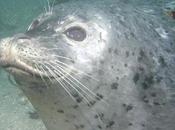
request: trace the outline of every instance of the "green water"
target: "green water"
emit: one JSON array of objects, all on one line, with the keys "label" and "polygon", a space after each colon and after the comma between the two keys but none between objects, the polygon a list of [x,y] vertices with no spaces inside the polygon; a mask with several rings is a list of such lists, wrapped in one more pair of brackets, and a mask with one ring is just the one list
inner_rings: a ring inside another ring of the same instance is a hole
[{"label": "green water", "polygon": [[[45,128],[41,121],[38,117],[33,108],[26,98],[22,93],[15,85],[10,82],[9,81],[8,73],[7,75],[3,70],[0,70],[0,130],[45,130]],[[44,6],[47,6],[47,1],[45,0],[0,0],[0,38],[10,36],[17,33],[24,32],[33,19],[34,18],[44,11]],[[167,25],[173,28],[174,26],[174,21],[170,19],[169,21],[165,18],[168,16],[164,16],[164,8],[170,0],[141,0],[130,0],[130,4],[132,4],[143,6],[143,9],[147,7],[152,6],[152,8],[156,8],[157,11],[157,15],[161,15],[163,21],[164,20],[169,24]],[[59,2],[64,2],[64,0],[56,0],[55,4],[59,4]],[[175,8],[175,2],[174,5],[168,7],[172,8],[171,9]],[[126,1],[126,4],[128,4],[128,0],[122,0]]]},{"label": "green water", "polygon": [[[9,76],[2,70],[0,70],[0,130],[45,130],[45,128],[43,124],[35,112],[35,111],[30,103],[29,103],[27,99],[17,87],[9,81]],[[0,0],[0,38],[9,36],[13,35],[17,33],[24,32],[33,19],[34,18],[44,11],[44,6],[46,5],[46,1],[40,0]]]}]

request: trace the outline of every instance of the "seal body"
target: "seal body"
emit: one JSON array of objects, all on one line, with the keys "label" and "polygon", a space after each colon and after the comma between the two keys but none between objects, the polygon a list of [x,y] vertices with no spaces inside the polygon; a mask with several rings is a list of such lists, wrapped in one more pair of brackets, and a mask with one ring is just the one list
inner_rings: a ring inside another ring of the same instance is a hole
[{"label": "seal body", "polygon": [[[131,6],[119,1],[106,0],[102,1],[98,0],[94,1],[80,1],[63,3],[54,7],[53,11],[42,14],[34,20],[25,33],[16,35],[10,38],[2,39],[0,49],[0,64],[13,75],[15,80],[34,106],[45,124],[48,130],[137,130],[146,129],[153,130],[159,128],[173,130],[174,126],[173,120],[175,117],[175,113],[172,112],[170,117],[166,118],[163,116],[168,116],[168,111],[173,110],[174,104],[172,101],[172,93],[169,92],[170,88],[174,91],[173,85],[174,67],[168,64],[174,56],[173,51],[173,38],[171,38],[171,30],[166,32],[163,24],[157,22],[159,19],[143,12]],[[170,78],[172,82],[169,82]]]}]

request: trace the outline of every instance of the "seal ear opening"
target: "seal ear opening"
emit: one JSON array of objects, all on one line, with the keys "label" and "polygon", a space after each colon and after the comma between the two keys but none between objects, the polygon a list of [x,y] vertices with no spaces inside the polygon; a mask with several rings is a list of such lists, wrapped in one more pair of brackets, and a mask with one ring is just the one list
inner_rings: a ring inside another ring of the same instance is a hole
[{"label": "seal ear opening", "polygon": [[71,27],[64,31],[64,33],[68,38],[73,40],[76,41],[80,42],[85,40],[86,38],[86,34],[87,36],[85,29],[81,27],[77,26],[72,26],[74,27]]}]

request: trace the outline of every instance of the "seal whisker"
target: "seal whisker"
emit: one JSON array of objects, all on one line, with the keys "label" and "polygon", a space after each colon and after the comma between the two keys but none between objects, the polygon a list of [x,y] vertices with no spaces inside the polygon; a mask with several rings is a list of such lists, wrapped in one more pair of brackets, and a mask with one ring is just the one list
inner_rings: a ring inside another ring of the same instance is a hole
[{"label": "seal whisker", "polygon": [[[46,55],[46,56],[41,55],[43,56],[28,55],[27,54],[27,58],[32,58],[36,60],[36,59],[39,60],[37,59],[42,60],[46,60],[51,58],[54,59],[56,58],[54,57],[64,59],[72,61],[75,61],[71,58],[59,55],[52,54],[49,56]],[[25,55],[26,53],[25,52],[21,52],[20,54]]]},{"label": "seal whisker", "polygon": [[[79,84],[79,85],[76,86],[79,87],[83,92],[86,93],[87,95],[92,98],[90,95],[87,94],[87,92],[89,92],[89,94],[90,94],[96,98],[99,98],[96,94],[92,92],[90,89],[80,82],[80,81],[71,75],[70,73],[66,72],[66,70],[61,65],[57,64],[57,63],[51,62],[56,65],[59,66],[60,69],[61,69],[63,72],[65,72],[67,75],[70,76],[71,79],[74,80],[76,83]],[[79,85],[81,85],[79,86]],[[82,86],[80,87],[80,86]],[[86,91],[88,91],[86,92]],[[74,83],[74,82],[73,82]]]},{"label": "seal whisker", "polygon": [[40,49],[44,51],[48,51],[59,50],[64,50],[61,48],[56,47],[54,48],[48,48],[50,49],[46,48],[42,48]]},{"label": "seal whisker", "polygon": [[50,10],[50,4],[49,0],[47,0],[48,12],[49,14]]},{"label": "seal whisker", "polygon": [[[81,97],[82,95],[83,99],[84,97],[86,101],[89,105],[90,102],[86,96],[87,94],[89,97],[91,95],[89,95],[84,91],[84,92],[86,95],[83,95],[80,91],[81,89],[82,92],[82,90],[80,86],[77,87],[79,88],[77,89],[78,88],[74,88],[76,87],[74,85],[77,85],[76,86],[79,85],[75,83],[74,81],[67,77],[63,78],[60,79],[62,79],[68,84],[69,84],[71,88],[73,88],[77,93],[78,91],[78,95],[79,93]],[[57,74],[61,73],[63,75],[65,74],[62,72],[61,71],[50,64],[48,63],[54,70],[55,68],[56,73],[59,73]],[[71,84],[71,83],[75,84],[73,85]],[[79,91],[78,89],[80,89]],[[66,81],[66,79],[67,79],[67,80]]]},{"label": "seal whisker", "polygon": [[46,15],[48,11],[47,10],[47,6],[44,6],[44,9]]},{"label": "seal whisker", "polygon": [[[102,98],[98,95],[97,95],[94,93],[87,87],[77,79],[74,77],[68,72],[60,65],[56,63],[56,64],[53,62],[52,61],[53,64],[58,65],[56,66],[60,68],[59,69],[60,69],[70,77],[68,78],[69,77],[64,77],[67,78],[74,84],[79,88],[77,89],[79,89],[86,95],[91,99],[92,99],[93,102],[94,100],[95,99],[100,100],[106,104],[108,107],[108,104],[104,99],[100,99]],[[52,65],[52,68],[53,66],[56,70],[59,70],[55,68],[56,67]],[[89,102],[88,105],[91,105],[91,102]],[[70,80],[71,79],[73,80]]]},{"label": "seal whisker", "polygon": [[79,72],[90,78],[99,82],[99,80],[84,72],[75,68],[75,67],[69,65],[58,60],[56,60],[54,61],[65,66],[71,69],[72,70],[77,71],[75,72]]},{"label": "seal whisker", "polygon": [[43,71],[48,79],[53,83],[53,81],[48,74],[45,69],[41,66],[40,67]]},{"label": "seal whisker", "polygon": [[54,57],[65,59],[72,61],[74,61],[74,60],[68,57],[66,57],[58,55],[51,55]]},{"label": "seal whisker", "polygon": [[68,89],[66,85],[60,80],[59,81],[60,77],[57,76],[50,68],[45,65],[46,69],[47,68],[49,72],[54,78],[61,86],[62,88],[63,86],[63,88],[69,95],[74,101],[76,101],[74,97],[72,95],[70,91],[70,89]]},{"label": "seal whisker", "polygon": [[51,12],[53,13],[54,6],[55,2],[55,0],[53,0],[51,7]]},{"label": "seal whisker", "polygon": [[[96,99],[99,99],[102,101],[107,105],[109,104],[104,99],[101,99],[101,97],[99,95],[97,95],[94,93],[87,87],[77,79],[67,72],[66,72],[66,70],[63,68],[64,66],[58,64],[55,64],[58,65],[59,67],[61,67],[62,71],[64,71],[66,74],[69,75],[71,79],[71,78],[78,83],[76,83],[83,87],[83,88],[80,87],[81,90],[84,91],[85,94],[87,94],[89,97],[91,97],[91,99],[93,99],[94,100],[95,97]],[[87,92],[92,95],[94,98],[91,97],[90,95],[87,94]],[[54,64],[54,63],[52,62]],[[86,91],[87,91],[87,92]]]},{"label": "seal whisker", "polygon": [[41,73],[39,67],[39,66],[36,62],[35,67],[37,71],[38,69],[38,72],[42,80],[48,88],[48,85]]},{"label": "seal whisker", "polygon": [[[68,77],[70,78],[66,77],[69,80],[64,79],[66,82],[67,83],[73,88],[86,100],[89,105],[90,103],[90,102],[88,98],[90,98],[94,100],[95,99],[91,97],[99,98],[96,96],[98,95],[96,95],[89,89],[83,84],[78,80],[75,78],[64,69],[66,68],[71,69],[71,67],[65,63],[62,62],[58,60],[55,60],[58,62],[63,64],[64,65],[57,64],[59,63],[52,62],[50,62],[58,66],[56,67],[58,68],[54,68],[57,72],[58,74],[56,75],[56,76],[61,74],[61,76],[62,74],[64,78],[65,77],[64,74],[65,76],[64,72],[65,73],[70,76]],[[43,73],[48,77],[51,82],[52,82],[52,81],[49,76],[45,69],[41,66],[40,67],[37,63],[39,63],[46,67],[47,66],[41,63],[47,59],[51,59],[47,57],[42,57],[42,58],[37,56],[29,55],[28,57],[32,58],[32,62],[33,60],[35,64],[37,64],[37,67],[35,67],[39,70],[37,71],[41,71],[42,68]],[[42,73],[39,73],[43,81],[47,84],[45,80],[44,81],[44,77],[40,74]],[[79,89],[86,95],[82,95],[78,89],[77,91],[77,88]],[[50,63],[49,65],[53,67]],[[61,69],[61,71],[59,71],[59,73],[58,72],[58,70],[60,70]],[[75,85],[70,84],[72,83]],[[39,60],[39,61],[36,60],[40,59]],[[51,73],[52,75],[54,74],[52,73]],[[48,71],[48,66],[47,69]],[[76,89],[75,86],[77,87]],[[55,77],[55,75],[53,76]],[[66,66],[68,67],[65,67]]]},{"label": "seal whisker", "polygon": [[52,14],[52,8],[49,0],[47,0],[48,9],[48,13],[51,14]]},{"label": "seal whisker", "polygon": [[[98,99],[102,99],[99,96],[94,93],[84,85],[77,79],[73,77],[70,73],[65,70],[66,67],[65,67],[53,62],[52,61],[50,65],[50,62],[46,62],[44,65],[43,62],[40,62],[40,64],[44,66],[54,78],[57,78],[56,81],[59,83],[61,82],[61,80],[58,79],[61,79],[64,81],[79,94],[80,94],[81,97],[83,97],[88,105],[91,105],[92,101],[91,103],[90,99],[94,100],[95,98]],[[52,71],[46,64],[47,64],[55,70],[56,71]],[[48,75],[48,71],[47,73],[42,66],[40,66],[46,74],[47,75]],[[63,75],[63,77],[58,77],[58,75]],[[108,105],[103,99],[102,100],[103,102]],[[69,77],[64,74],[65,73],[70,76]],[[53,64],[57,65],[55,66],[51,65]],[[54,81],[52,80],[50,79],[50,81]],[[70,91],[68,94],[70,95]],[[73,97],[72,95],[71,93],[71,97]],[[83,92],[84,94],[80,93]],[[58,80],[60,81],[58,82],[58,81]],[[82,87],[83,85],[83,89]],[[81,90],[78,90],[79,89]]]},{"label": "seal whisker", "polygon": [[27,60],[29,58],[33,58],[31,59],[35,60],[35,62],[39,60],[45,60],[52,59],[57,62],[65,66],[70,69],[75,71],[76,72],[80,73],[98,82],[99,82],[99,80],[88,74],[80,70],[76,69],[76,68],[65,63],[60,61],[61,60],[55,60],[55,56],[57,59],[59,58],[68,60],[73,61],[74,61],[74,60],[68,57],[58,55],[44,56],[45,57],[41,56],[27,55]]}]

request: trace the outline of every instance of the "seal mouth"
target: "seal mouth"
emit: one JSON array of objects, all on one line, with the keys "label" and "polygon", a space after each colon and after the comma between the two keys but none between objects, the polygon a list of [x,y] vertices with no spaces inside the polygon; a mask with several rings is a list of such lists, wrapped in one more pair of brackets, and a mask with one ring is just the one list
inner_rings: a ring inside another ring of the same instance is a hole
[{"label": "seal mouth", "polygon": [[42,72],[30,66],[25,63],[18,61],[18,63],[14,64],[7,64],[3,66],[5,69],[11,73],[15,74],[18,73],[27,75],[31,76],[40,77],[47,77],[52,78],[52,76]]},{"label": "seal mouth", "polygon": [[8,71],[12,73],[22,73],[26,75],[30,75],[32,74],[24,70],[13,66],[14,67],[10,66],[5,66],[4,68]]}]

